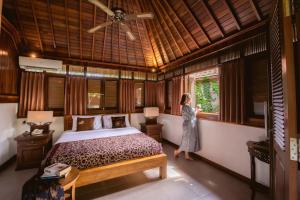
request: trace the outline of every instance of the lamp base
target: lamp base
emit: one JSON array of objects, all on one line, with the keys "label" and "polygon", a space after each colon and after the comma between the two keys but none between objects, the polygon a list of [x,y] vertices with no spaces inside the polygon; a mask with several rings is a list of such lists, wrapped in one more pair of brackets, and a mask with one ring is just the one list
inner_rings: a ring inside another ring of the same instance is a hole
[{"label": "lamp base", "polygon": [[153,118],[148,118],[146,117],[145,125],[146,123],[146,125],[157,124],[157,117]]}]

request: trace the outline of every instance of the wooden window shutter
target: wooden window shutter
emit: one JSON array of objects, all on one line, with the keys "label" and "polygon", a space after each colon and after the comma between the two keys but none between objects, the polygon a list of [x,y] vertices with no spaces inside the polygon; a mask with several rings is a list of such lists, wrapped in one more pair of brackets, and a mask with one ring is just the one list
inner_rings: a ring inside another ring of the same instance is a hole
[{"label": "wooden window shutter", "polygon": [[117,106],[117,81],[105,81],[105,99],[104,103],[106,108],[116,108]]},{"label": "wooden window shutter", "polygon": [[100,108],[101,104],[101,92],[100,94],[101,88],[101,82],[102,81],[98,80],[89,79],[88,82],[88,108]]},{"label": "wooden window shutter", "polygon": [[272,98],[272,111],[273,123],[274,139],[283,151],[285,148],[285,134],[284,113],[284,106],[283,85],[282,74],[281,51],[281,38],[282,36],[280,32],[280,26],[281,26],[279,18],[279,7],[277,6],[271,20],[270,25],[270,40],[271,67],[271,76]]},{"label": "wooden window shutter", "polygon": [[49,77],[48,80],[48,108],[51,109],[57,109],[64,108],[64,98],[65,82],[65,78],[61,77]]}]

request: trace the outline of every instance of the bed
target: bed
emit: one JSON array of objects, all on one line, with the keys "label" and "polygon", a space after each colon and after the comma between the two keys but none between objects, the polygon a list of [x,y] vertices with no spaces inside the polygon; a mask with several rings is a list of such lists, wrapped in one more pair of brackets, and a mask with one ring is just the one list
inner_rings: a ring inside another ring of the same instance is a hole
[{"label": "bed", "polygon": [[162,152],[162,148],[160,143],[142,133],[137,129],[132,127],[128,127],[112,129],[105,129],[74,132],[76,131],[71,131],[72,127],[72,116],[65,116],[64,130],[66,130],[57,141],[47,156],[45,163],[47,165],[57,162],[65,163],[77,167],[80,171],[80,176],[76,183],[76,187],[79,187],[102,181],[143,171],[154,168],[159,168],[159,175],[161,179],[166,178],[166,174],[167,156]]}]

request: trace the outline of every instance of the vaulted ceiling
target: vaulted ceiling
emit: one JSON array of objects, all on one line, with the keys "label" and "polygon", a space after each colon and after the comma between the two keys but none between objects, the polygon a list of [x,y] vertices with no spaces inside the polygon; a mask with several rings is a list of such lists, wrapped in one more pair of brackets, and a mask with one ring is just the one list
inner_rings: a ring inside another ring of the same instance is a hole
[{"label": "vaulted ceiling", "polygon": [[110,63],[116,66],[121,65],[137,66],[142,68],[149,67],[149,68],[162,66],[231,35],[268,17],[271,9],[272,0],[100,0],[110,8],[120,7],[128,14],[144,12],[154,12],[154,20],[137,20],[128,22],[129,26],[136,37],[135,41],[129,40],[124,32],[119,28],[118,23],[98,31],[93,34],[86,32],[91,28],[108,20],[107,14],[86,0],[4,0],[4,14],[7,19],[14,24],[19,31],[23,42],[22,53],[38,52],[43,56],[78,61],[84,61],[93,63]]}]

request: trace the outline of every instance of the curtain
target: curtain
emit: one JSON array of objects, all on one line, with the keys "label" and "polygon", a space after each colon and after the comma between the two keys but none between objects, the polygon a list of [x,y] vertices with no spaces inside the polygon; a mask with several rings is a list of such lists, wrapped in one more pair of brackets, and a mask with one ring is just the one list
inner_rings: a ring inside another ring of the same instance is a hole
[{"label": "curtain", "polygon": [[120,84],[119,91],[120,89],[119,98],[119,112],[122,113],[133,113],[135,110],[135,96],[134,85],[134,81],[132,80],[120,80]]},{"label": "curtain", "polygon": [[157,106],[156,99],[156,82],[150,81],[146,81],[145,84],[145,106]]},{"label": "curtain", "polygon": [[156,98],[157,106],[159,107],[159,111],[163,113],[165,109],[165,81],[163,80],[156,83]]},{"label": "curtain", "polygon": [[20,91],[18,114],[21,117],[26,117],[27,113],[27,111],[40,111],[44,110],[44,82],[45,77],[43,73],[29,72],[27,72],[23,71],[21,76]]},{"label": "curtain", "polygon": [[220,69],[220,120],[226,122],[236,123],[240,124],[244,124],[245,113],[244,102],[244,61],[241,59],[229,62],[223,64]]},{"label": "curtain", "polygon": [[180,115],[181,113],[181,107],[180,103],[181,97],[183,93],[183,77],[181,76],[177,77],[174,77],[172,80],[172,97],[171,114],[174,115]]},{"label": "curtain", "polygon": [[65,115],[82,115],[86,114],[87,100],[87,89],[86,78],[84,77],[68,77],[66,78],[65,91]]}]

